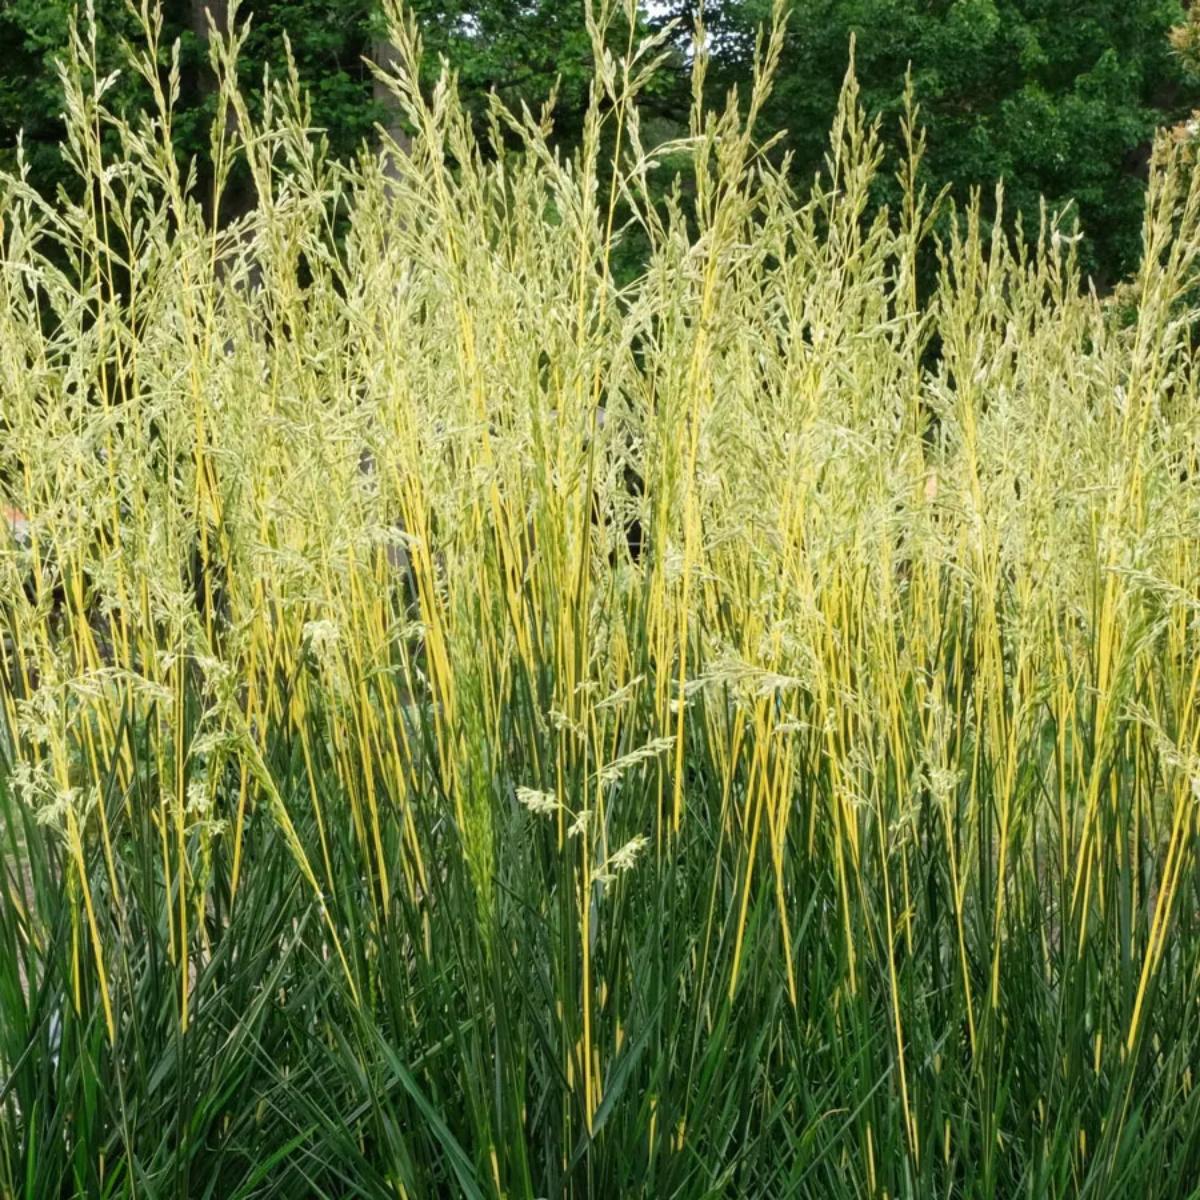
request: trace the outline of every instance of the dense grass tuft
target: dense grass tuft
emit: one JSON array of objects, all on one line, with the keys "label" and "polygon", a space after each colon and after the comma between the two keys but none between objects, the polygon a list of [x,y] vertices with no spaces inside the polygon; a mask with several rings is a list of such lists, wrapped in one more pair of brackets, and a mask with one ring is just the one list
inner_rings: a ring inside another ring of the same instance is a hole
[{"label": "dense grass tuft", "polygon": [[[1200,1180],[1200,470],[1200,384],[1193,355],[1200,182],[1187,146],[1162,142],[1148,193],[1144,262],[1119,319],[1080,282],[1070,239],[1049,216],[1032,249],[971,207],[942,224],[916,182],[922,145],[911,103],[902,211],[864,217],[881,153],[848,77],[823,176],[796,197],[753,133],[781,39],[766,38],[754,93],[724,113],[695,112],[689,138],[647,151],[636,102],[659,48],[602,61],[581,153],[569,163],[550,150],[540,118],[497,111],[494,145],[477,146],[450,83],[418,93],[416,37],[397,15],[394,89],[416,134],[411,148],[340,165],[326,157],[294,78],[277,81],[260,124],[232,87],[236,37],[216,44],[225,132],[215,134],[216,196],[195,197],[170,148],[174,86],[151,16],[137,66],[159,94],[156,120],[135,128],[107,108],[83,35],[66,67],[70,157],[85,182],[82,203],[47,206],[17,177],[0,180],[0,503],[14,511],[0,540],[0,1192],[10,1196],[751,1197],[1187,1197]],[[249,164],[259,205],[218,233],[209,224],[236,159]],[[687,158],[689,186],[655,207],[647,185],[657,160]],[[644,274],[619,286],[612,253],[634,231],[650,248]]]}]

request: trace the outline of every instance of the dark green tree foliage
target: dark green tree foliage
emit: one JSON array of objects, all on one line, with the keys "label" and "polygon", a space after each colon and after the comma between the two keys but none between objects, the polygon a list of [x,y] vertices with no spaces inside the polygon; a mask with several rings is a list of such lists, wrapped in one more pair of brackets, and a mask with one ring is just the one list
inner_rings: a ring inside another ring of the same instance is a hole
[{"label": "dark green tree foliage", "polygon": [[573,133],[586,103],[592,72],[592,47],[585,20],[583,0],[542,0],[532,3],[525,0],[417,0],[409,5],[420,24],[427,52],[426,70],[437,70],[436,56],[444,55],[458,73],[463,97],[475,112],[481,111],[485,97],[493,89],[508,105],[518,107],[523,100],[535,107],[557,87],[558,110],[563,124]]},{"label": "dark green tree foliage", "polygon": [[[482,119],[488,93],[494,89],[507,104],[537,106],[557,87],[559,129],[569,142],[577,131],[591,80],[591,48],[582,1],[566,4],[553,0],[411,0],[408,7],[418,21],[426,47],[425,67],[431,84],[440,72],[443,58],[458,74],[467,106]],[[379,61],[385,52],[386,27],[377,0],[246,0],[236,8],[236,22],[250,24],[239,65],[252,113],[257,111],[264,68],[279,76],[286,70],[289,51],[310,97],[314,125],[323,130],[335,155],[354,153],[385,115],[365,60]],[[34,182],[47,192],[70,179],[60,158],[62,94],[54,61],[66,51],[72,4],[65,0],[7,0],[0,8],[0,164],[12,168],[20,135]],[[164,0],[163,55],[177,37],[181,43],[182,93],[175,120],[176,143],[183,160],[195,156],[205,170],[212,94],[205,42],[208,8],[219,26],[228,19],[229,0]],[[124,0],[94,0],[99,61],[117,71],[124,64],[122,42],[137,39],[137,21]],[[131,72],[119,79],[113,107],[141,106],[148,99]]]},{"label": "dark green tree foliage", "polygon": [[[884,132],[894,146],[899,140],[898,112],[909,62],[929,137],[927,167],[931,184],[951,183],[961,198],[975,185],[989,195],[998,176],[1006,180],[1006,207],[1024,213],[1026,229],[1036,234],[1040,195],[1056,208],[1073,201],[1088,237],[1081,257],[1103,285],[1123,273],[1136,258],[1140,229],[1144,174],[1152,129],[1177,118],[1198,102],[1196,84],[1187,85],[1168,39],[1184,8],[1177,0],[849,0],[796,0],[789,17],[786,51],[764,122],[766,128],[786,127],[798,177],[806,178],[819,168],[847,59],[850,34],[856,35],[856,70],[868,111],[884,115]],[[770,19],[771,0],[715,0],[704,7],[714,49],[710,85],[720,90],[745,80],[753,53],[756,27]],[[690,23],[696,4],[684,0],[669,11]]]},{"label": "dark green tree foliage", "polygon": [[[20,137],[33,180],[44,187],[51,187],[65,177],[58,145],[65,131],[62,119],[63,95],[54,61],[66,54],[71,6],[58,0],[5,0],[0,6],[0,167],[13,169]],[[117,69],[122,64],[122,40],[137,37],[138,22],[122,0],[94,0],[95,32],[99,59]],[[143,102],[146,97],[128,72],[115,83],[114,107]],[[165,27],[172,37],[183,33],[182,5],[176,3],[164,6]]]},{"label": "dark green tree foliage", "polygon": [[[900,103],[909,62],[930,138],[926,166],[931,184],[951,183],[961,198],[975,185],[990,194],[996,178],[1005,177],[1008,207],[1023,212],[1027,230],[1036,230],[1040,195],[1057,208],[1073,202],[1088,236],[1081,256],[1103,287],[1121,277],[1135,257],[1140,231],[1142,180],[1151,130],[1200,106],[1200,80],[1182,70],[1178,29],[1186,7],[1177,0],[898,0],[794,0],[781,69],[761,129],[785,128],[801,185],[819,168],[852,34],[857,36],[857,69],[867,110],[882,114],[887,137],[898,140]],[[491,89],[512,105],[538,105],[557,84],[556,133],[568,147],[575,139],[591,76],[591,49],[581,0],[410,0],[427,48],[426,69],[432,82],[444,57],[458,73],[467,106],[482,120]],[[237,18],[252,20],[241,68],[252,108],[264,68],[286,69],[285,34],[302,81],[310,89],[314,124],[324,129],[334,153],[351,153],[385,115],[363,58],[380,58],[382,26],[377,0],[244,0]],[[0,164],[12,167],[20,131],[34,182],[48,193],[69,178],[59,155],[61,93],[53,62],[67,47],[68,0],[7,0],[0,8]],[[164,47],[181,38],[184,89],[175,121],[180,157],[196,157],[203,176],[212,103],[203,41],[205,0],[164,0]],[[716,93],[747,82],[757,26],[769,18],[772,0],[711,0],[705,9],[713,54],[708,86]],[[136,26],[123,0],[94,0],[101,62],[121,67],[121,42]],[[686,58],[680,55],[678,86],[647,97],[658,121],[676,132],[687,116]],[[681,15],[680,44],[689,37],[697,0],[654,5],[653,23]],[[117,81],[117,106],[141,104],[145,98],[131,72]],[[208,0],[220,21],[228,0]]]},{"label": "dark green tree foliage", "polygon": [[[371,0],[290,0],[241,4],[236,19],[251,22],[241,64],[246,89],[255,110],[264,67],[281,74],[286,68],[285,36],[312,101],[314,122],[325,129],[335,151],[350,152],[370,131],[380,112],[372,102],[370,75],[362,59],[370,50]],[[66,50],[72,5],[62,0],[10,0],[0,12],[0,162],[11,167],[19,130],[23,135],[34,181],[43,186],[57,182],[62,174],[57,145],[62,135],[62,95],[53,61]],[[176,119],[176,140],[181,156],[205,158],[212,94],[204,36],[207,7],[220,24],[229,10],[222,0],[168,0],[163,5],[163,48],[178,38],[181,45],[182,93]],[[123,65],[123,40],[140,41],[137,21],[122,0],[94,0],[100,61],[116,70]],[[128,71],[117,84],[120,91],[115,107],[144,104],[148,98]]]},{"label": "dark green tree foliage", "polygon": [[[253,114],[259,114],[264,69],[277,78],[287,73],[289,52],[310,99],[314,126],[322,130],[335,154],[348,155],[370,135],[382,112],[373,98],[371,75],[364,59],[371,54],[370,26],[373,9],[372,0],[288,0],[284,4],[250,0],[238,6],[235,19],[239,25],[249,21],[249,31],[239,59],[239,74]],[[196,141],[207,140],[207,103],[198,112]],[[205,74],[202,62],[195,65],[201,80]],[[205,0],[192,0],[195,8],[202,8]]]}]

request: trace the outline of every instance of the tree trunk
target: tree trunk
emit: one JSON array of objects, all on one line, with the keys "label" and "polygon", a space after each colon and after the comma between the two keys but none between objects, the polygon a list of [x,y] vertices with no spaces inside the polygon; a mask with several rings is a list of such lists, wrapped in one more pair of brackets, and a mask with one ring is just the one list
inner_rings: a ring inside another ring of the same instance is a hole
[{"label": "tree trunk", "polygon": [[[411,153],[411,138],[404,124],[398,98],[376,77],[373,82],[373,99],[384,110],[385,116],[381,123],[385,132],[405,154]],[[377,39],[372,46],[372,60],[382,69],[390,71],[395,68],[397,60],[395,49],[386,36]],[[398,174],[395,162],[390,157],[384,167],[388,176],[395,179]],[[388,146],[385,140],[383,146]]]}]

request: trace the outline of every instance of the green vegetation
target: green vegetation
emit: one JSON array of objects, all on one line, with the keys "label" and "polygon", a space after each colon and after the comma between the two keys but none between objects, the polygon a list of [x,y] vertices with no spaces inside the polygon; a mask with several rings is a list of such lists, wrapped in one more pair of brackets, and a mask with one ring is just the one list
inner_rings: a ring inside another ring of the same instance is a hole
[{"label": "green vegetation", "polygon": [[[1200,78],[1189,70],[1189,18],[1177,0],[898,0],[793,0],[775,87],[762,116],[765,128],[785,130],[791,184],[806,193],[823,160],[852,34],[858,38],[857,74],[867,115],[884,114],[884,142],[899,155],[900,102],[909,65],[930,138],[923,179],[934,192],[949,183],[960,205],[981,187],[987,219],[995,180],[1005,178],[1010,218],[1021,213],[1029,236],[1036,237],[1040,196],[1057,210],[1072,202],[1087,234],[1079,249],[1081,267],[1104,292],[1137,268],[1147,161],[1155,128],[1178,123],[1200,106]],[[253,22],[239,56],[241,82],[250,112],[261,118],[263,72],[286,71],[285,38],[332,153],[345,158],[394,117],[363,60],[386,60],[378,0],[163,0],[164,44],[180,38],[180,87],[172,138],[182,164],[194,160],[205,193],[211,171],[210,132],[216,101],[207,52],[208,10],[218,29],[225,29],[232,11]],[[486,146],[488,94],[493,91],[515,112],[527,103],[535,113],[555,88],[553,143],[568,154],[579,148],[594,62],[583,0],[412,0],[409,6],[426,42],[424,81],[434,86],[443,56],[458,76],[460,96]],[[19,133],[23,138],[32,181],[47,198],[78,181],[60,157],[62,88],[54,63],[64,53],[74,0],[8,0],[0,9],[0,165],[12,169]],[[638,36],[655,29],[668,33],[669,62],[641,95],[647,144],[685,135],[692,96],[687,51],[699,6],[695,0],[658,0],[644,11],[630,14]],[[770,0],[710,0],[703,11],[712,39],[705,98],[719,108],[731,86],[749,95],[756,30],[770,15]],[[90,0],[98,18],[97,58],[102,76],[123,65],[121,41],[137,35],[131,0]],[[133,113],[153,106],[151,90],[126,71],[109,92],[109,105]],[[645,243],[630,241],[615,259],[622,280],[641,264]],[[628,46],[629,28],[619,16],[608,31],[608,47],[618,57]],[[235,180],[227,196],[227,213],[250,206],[245,180]],[[878,180],[871,202],[899,203],[898,190],[888,176]]]},{"label": "green vegetation", "polygon": [[[170,67],[166,46],[179,39],[180,96],[176,104],[172,140],[182,164],[194,159],[206,185],[211,171],[210,127],[217,108],[207,44],[210,21],[223,31],[232,23],[248,27],[239,56],[239,77],[249,110],[261,117],[264,70],[282,76],[290,57],[309,95],[314,123],[327,135],[332,153],[344,157],[354,154],[380,121],[387,123],[387,96],[376,93],[367,60],[381,61],[387,53],[386,26],[378,3],[368,0],[165,0],[160,8],[164,51],[159,61],[160,73]],[[558,136],[568,144],[577,144],[592,75],[592,45],[582,5],[508,0],[414,0],[407,6],[419,22],[427,49],[422,73],[427,84],[435,84],[443,56],[458,74],[462,96],[480,128],[490,91],[518,110],[523,101],[536,108],[556,89]],[[0,12],[0,165],[11,168],[20,135],[35,185],[48,197],[59,184],[78,183],[61,157],[63,90],[56,64],[66,51],[75,0],[9,0]],[[89,0],[96,19],[96,60],[102,77],[125,66],[123,42],[139,40],[141,0]],[[123,71],[107,92],[109,106],[119,111],[153,110],[153,92],[138,75]],[[614,40],[626,46],[627,30],[613,29]]]},{"label": "green vegetation", "polygon": [[[951,183],[960,197],[979,186],[989,198],[996,179],[1004,177],[1010,214],[1020,212],[1035,235],[1041,195],[1057,210],[1072,201],[1087,236],[1080,247],[1081,263],[1105,287],[1136,268],[1139,257],[1145,162],[1154,128],[1180,119],[1200,103],[1195,81],[1188,82],[1169,44],[1169,32],[1181,18],[1181,0],[1092,0],[1086,5],[1053,0],[803,0],[793,6],[780,75],[764,119],[771,128],[788,128],[788,143],[806,184],[823,156],[826,129],[835,106],[850,33],[858,38],[856,69],[866,110],[888,114],[887,140],[897,152],[901,82],[909,65],[930,141],[925,170],[932,188]],[[744,78],[758,24],[770,15],[770,0],[740,0],[715,6],[709,19],[722,50],[715,63],[724,83]],[[880,190],[895,204],[897,189],[884,184]]]},{"label": "green vegetation", "polygon": [[[777,27],[739,107],[707,111],[701,54],[687,135],[646,151],[637,101],[664,43],[600,62],[574,157],[554,153],[538,120],[496,108],[489,147],[450,85],[422,88],[416,31],[394,11],[392,89],[414,134],[409,149],[341,164],[324,153],[295,77],[277,76],[257,117],[235,89],[237,37],[217,41],[215,199],[191,193],[172,144],[176,80],[153,20],[138,65],[156,116],[110,109],[86,31],[65,69],[67,132],[79,203],[50,205],[18,172],[0,185],[0,593],[0,1194],[21,1197],[912,1197],[1195,1197],[1200,1176],[1200,653],[1200,386],[1192,342],[1200,236],[1200,171],[1185,135],[1157,141],[1138,268],[1119,314],[1082,286],[1074,236],[1045,215],[1031,245],[973,207],[953,213],[917,184],[924,145],[910,98],[893,161],[846,77],[821,178],[797,194],[757,128],[784,45]],[[211,223],[241,158],[260,202],[228,225]],[[647,247],[644,271],[618,284],[612,258],[635,231]],[[657,176],[657,157],[687,160],[693,205]],[[872,216],[881,179],[895,171],[899,204]],[[925,255],[938,263],[931,294],[916,283]]]}]

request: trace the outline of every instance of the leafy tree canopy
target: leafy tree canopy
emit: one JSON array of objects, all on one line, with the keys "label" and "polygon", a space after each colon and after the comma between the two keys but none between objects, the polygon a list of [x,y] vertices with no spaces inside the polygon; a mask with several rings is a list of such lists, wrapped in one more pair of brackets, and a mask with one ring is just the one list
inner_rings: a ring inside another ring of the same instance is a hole
[{"label": "leafy tree canopy", "polygon": [[[789,15],[786,48],[762,129],[785,128],[800,183],[820,168],[852,33],[857,39],[856,66],[866,107],[883,117],[886,135],[899,139],[898,114],[909,64],[929,137],[926,165],[931,185],[952,184],[959,196],[1005,177],[1007,202],[1036,230],[1040,195],[1057,208],[1072,202],[1088,234],[1083,259],[1104,285],[1122,276],[1137,255],[1148,143],[1155,126],[1182,121],[1200,100],[1200,13],[1175,0],[896,0],[794,0]],[[538,104],[558,84],[557,135],[568,146],[576,137],[592,71],[592,51],[581,0],[409,0],[424,37],[431,78],[443,56],[458,73],[468,107],[481,114],[490,89],[511,104]],[[252,19],[241,66],[251,100],[264,68],[285,69],[284,35],[312,100],[313,116],[337,153],[350,153],[385,115],[364,58],[384,54],[378,0],[244,0],[237,17]],[[48,190],[67,178],[58,151],[62,97],[53,61],[68,45],[69,0],[8,0],[0,9],[0,166],[12,167],[20,131],[34,182]],[[180,155],[205,157],[210,100],[204,42],[205,0],[163,0],[164,45],[181,38],[184,82],[176,129]],[[737,84],[745,94],[758,26],[770,19],[772,0],[709,0],[704,9],[712,53],[708,87],[718,94]],[[675,78],[651,97],[665,137],[684,123],[690,97],[685,52],[698,0],[663,0],[647,7],[649,26],[682,17]],[[120,67],[122,39],[138,37],[136,17],[122,0],[93,0],[101,61]],[[118,103],[143,103],[138,83],[129,72],[115,83]],[[229,0],[208,0],[220,22]],[[884,178],[879,199],[893,198]]]},{"label": "leafy tree canopy", "polygon": [[[856,36],[856,70],[867,110],[884,116],[884,133],[898,141],[903,80],[909,63],[928,136],[927,166],[932,184],[951,183],[962,197],[973,185],[990,192],[998,176],[1006,179],[1006,206],[1023,212],[1027,228],[1037,229],[1039,195],[1058,208],[1073,201],[1088,236],[1083,259],[1105,283],[1128,268],[1136,257],[1140,233],[1144,170],[1152,131],[1199,103],[1196,82],[1189,83],[1171,46],[1171,29],[1181,20],[1181,0],[954,0],[795,0],[789,15],[786,49],[764,122],[771,128],[784,127],[801,177],[820,167],[839,86],[847,65],[850,34]],[[721,0],[704,6],[713,49],[712,86],[720,89],[743,82],[753,58],[756,27],[770,19],[771,0]],[[678,16],[691,23],[697,6],[692,0],[683,0],[660,9],[660,19]]]}]

